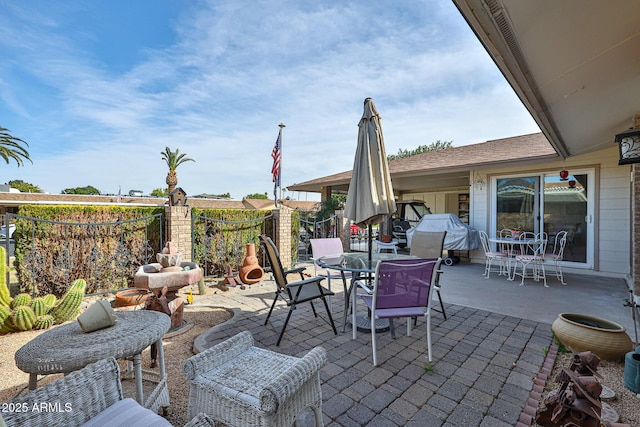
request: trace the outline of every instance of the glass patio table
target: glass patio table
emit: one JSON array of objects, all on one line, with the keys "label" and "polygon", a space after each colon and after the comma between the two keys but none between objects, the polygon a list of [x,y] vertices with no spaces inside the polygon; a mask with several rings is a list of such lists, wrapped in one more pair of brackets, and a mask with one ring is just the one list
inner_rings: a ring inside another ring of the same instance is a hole
[{"label": "glass patio table", "polygon": [[[350,252],[341,254],[337,256],[326,256],[317,259],[318,264],[324,268],[339,271],[342,275],[345,299],[344,303],[343,326],[343,332],[345,332],[349,307],[353,307],[352,324],[354,324],[352,331],[352,337],[356,340],[356,328],[363,331],[370,331],[371,323],[369,315],[356,316],[356,309],[357,293],[354,289],[358,280],[363,280],[372,281],[378,261],[385,260],[413,259],[417,258],[416,256],[392,253],[371,253],[371,260],[368,253],[364,252]],[[386,330],[389,327],[388,320],[384,319],[376,320],[376,331]],[[351,272],[351,280],[349,284],[344,272]]]}]

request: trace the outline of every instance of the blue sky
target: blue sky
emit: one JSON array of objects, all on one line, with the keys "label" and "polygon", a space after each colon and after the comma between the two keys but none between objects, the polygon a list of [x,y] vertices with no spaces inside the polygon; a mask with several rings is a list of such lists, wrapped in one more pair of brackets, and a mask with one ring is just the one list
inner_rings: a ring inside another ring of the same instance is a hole
[{"label": "blue sky", "polygon": [[[440,140],[450,140],[457,146],[540,131],[450,0],[353,1],[349,2],[281,0],[188,1],[168,0],[98,0],[87,2],[60,0],[29,0],[17,2],[0,0],[0,125],[28,142],[33,163],[1,165],[0,182],[21,179],[54,194],[66,188],[92,185],[107,195],[137,189],[147,194],[155,188],[165,187],[167,168],[160,155],[166,146],[182,151],[197,162],[186,162],[178,168],[179,185],[190,195],[230,193],[237,200],[251,193],[272,193],[271,154],[280,122],[284,122],[282,186],[352,169],[363,99],[372,96],[381,115],[387,154]],[[319,200],[319,195],[284,193],[299,200]]]}]

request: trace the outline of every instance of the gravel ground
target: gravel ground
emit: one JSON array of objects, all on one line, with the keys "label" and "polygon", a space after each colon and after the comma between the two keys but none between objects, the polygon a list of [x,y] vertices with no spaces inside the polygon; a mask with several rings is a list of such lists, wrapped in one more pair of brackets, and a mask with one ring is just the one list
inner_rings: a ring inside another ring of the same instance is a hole
[{"label": "gravel ground", "polygon": [[[597,372],[603,377],[600,381],[602,385],[608,387],[614,391],[616,396],[613,400],[605,402],[619,415],[620,419],[618,422],[630,424],[631,426],[640,427],[640,396],[630,391],[624,384],[624,362],[615,362],[601,361],[598,367]],[[563,367],[569,367],[572,361],[573,355],[566,353],[558,353],[552,373],[547,381],[543,395],[540,403],[548,396],[549,392],[554,391],[559,389],[559,384],[554,381],[556,377]],[[534,421],[533,426],[539,426]]]},{"label": "gravel ground", "polygon": [[[231,318],[233,313],[225,309],[205,306],[197,306],[197,299],[194,305],[186,306],[183,318],[193,326],[185,332],[164,339],[164,349],[170,399],[170,406],[166,417],[174,426],[181,426],[188,422],[187,415],[189,384],[182,372],[182,365],[185,360],[192,355],[192,345],[195,338],[206,330]],[[0,372],[2,372],[2,381],[0,387],[0,402],[5,402],[10,400],[27,389],[28,383],[28,374],[21,371],[15,366],[14,357],[15,352],[23,345],[44,331],[27,331],[0,336]],[[47,384],[63,375],[49,375],[40,381],[40,385]],[[143,367],[149,367],[150,359],[148,348],[143,354]],[[129,385],[125,379],[123,386],[126,395],[135,396],[135,392],[128,393]],[[121,363],[121,368],[125,368],[125,364]]]}]

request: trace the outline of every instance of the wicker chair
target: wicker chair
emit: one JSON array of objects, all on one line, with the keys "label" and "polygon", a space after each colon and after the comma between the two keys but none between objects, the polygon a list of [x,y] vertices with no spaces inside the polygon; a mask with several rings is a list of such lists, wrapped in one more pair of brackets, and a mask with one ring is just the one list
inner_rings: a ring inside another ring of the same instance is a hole
[{"label": "wicker chair", "polygon": [[[23,411],[4,412],[0,416],[0,426],[4,417],[7,427],[104,426],[171,426],[169,422],[157,414],[141,406],[131,398],[123,398],[122,386],[120,380],[120,371],[117,361],[112,357],[88,365],[84,368],[70,373],[63,378],[29,392],[22,396],[11,401],[8,407],[27,409]],[[192,419],[185,427],[206,426],[214,426],[214,422],[203,413]],[[39,408],[43,405],[55,405],[44,410],[33,410],[34,404]]]},{"label": "wicker chair", "polygon": [[184,375],[191,381],[188,415],[203,412],[216,421],[231,426],[291,426],[303,409],[309,407],[314,411],[316,426],[323,426],[321,389],[319,371],[327,359],[326,351],[321,347],[314,348],[301,358],[281,354],[253,346],[253,338],[250,332],[244,331],[188,359],[183,366]]}]

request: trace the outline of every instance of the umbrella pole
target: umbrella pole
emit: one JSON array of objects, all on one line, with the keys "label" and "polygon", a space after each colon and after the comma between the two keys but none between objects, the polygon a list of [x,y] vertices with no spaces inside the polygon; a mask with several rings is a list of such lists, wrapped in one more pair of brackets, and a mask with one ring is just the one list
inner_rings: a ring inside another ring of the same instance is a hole
[{"label": "umbrella pole", "polygon": [[372,225],[370,224],[368,224],[368,255],[369,265],[371,265],[372,259]]}]

